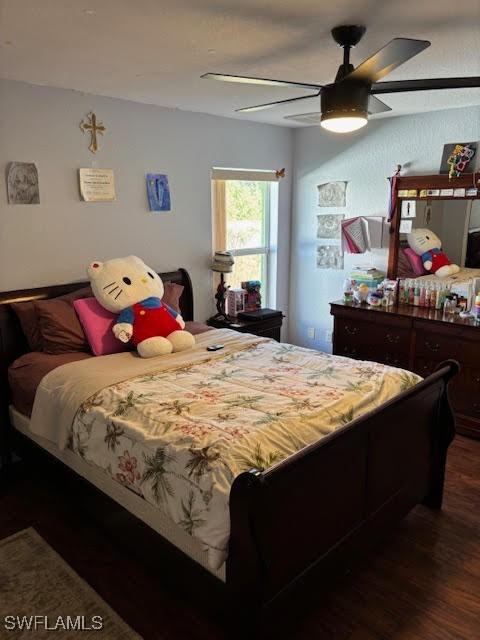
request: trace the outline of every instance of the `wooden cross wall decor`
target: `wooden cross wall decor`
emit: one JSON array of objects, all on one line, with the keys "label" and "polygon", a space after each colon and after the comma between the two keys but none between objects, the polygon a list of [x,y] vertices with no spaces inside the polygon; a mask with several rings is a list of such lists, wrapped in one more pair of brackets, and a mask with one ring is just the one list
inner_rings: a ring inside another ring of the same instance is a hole
[{"label": "wooden cross wall decor", "polygon": [[106,128],[101,121],[97,123],[96,113],[90,112],[84,120],[80,124],[81,130],[85,133],[90,133],[90,142],[89,149],[92,153],[96,153],[99,148],[98,144],[97,133],[102,134],[106,131]]}]

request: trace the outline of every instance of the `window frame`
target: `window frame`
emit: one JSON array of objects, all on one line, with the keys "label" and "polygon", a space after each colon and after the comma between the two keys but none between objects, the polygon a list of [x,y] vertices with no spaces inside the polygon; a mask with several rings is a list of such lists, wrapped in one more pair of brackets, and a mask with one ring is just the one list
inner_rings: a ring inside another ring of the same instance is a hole
[{"label": "window frame", "polygon": [[[272,199],[273,185],[279,182],[274,172],[260,172],[256,170],[225,170],[224,176],[221,169],[213,169],[212,174],[212,182],[213,244],[213,251],[226,250],[231,252],[234,257],[257,255],[263,256],[261,280],[262,284],[262,298],[266,304],[272,304],[276,297],[276,282],[271,283],[272,273],[276,275],[276,268],[272,268],[272,240],[271,236],[272,224],[272,200],[276,201],[278,207],[278,198]],[[263,231],[264,245],[239,249],[232,249],[227,246],[227,228],[228,222],[226,204],[226,181],[255,182],[265,182],[263,217]]]}]

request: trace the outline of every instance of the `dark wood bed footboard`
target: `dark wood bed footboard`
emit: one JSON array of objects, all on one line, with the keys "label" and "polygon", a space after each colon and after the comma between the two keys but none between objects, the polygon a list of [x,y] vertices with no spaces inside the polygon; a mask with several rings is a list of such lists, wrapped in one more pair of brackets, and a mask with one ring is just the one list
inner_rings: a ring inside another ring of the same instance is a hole
[{"label": "dark wood bed footboard", "polygon": [[454,418],[448,400],[448,382],[459,370],[458,362],[447,361],[431,376],[378,409],[361,417],[264,472],[252,470],[237,477],[231,490],[230,504],[231,526],[230,550],[227,565],[227,585],[241,602],[259,610],[296,583],[314,573],[320,576],[350,567],[354,561],[386,534],[411,508],[420,503],[436,508],[441,507],[447,449],[455,434]]}]

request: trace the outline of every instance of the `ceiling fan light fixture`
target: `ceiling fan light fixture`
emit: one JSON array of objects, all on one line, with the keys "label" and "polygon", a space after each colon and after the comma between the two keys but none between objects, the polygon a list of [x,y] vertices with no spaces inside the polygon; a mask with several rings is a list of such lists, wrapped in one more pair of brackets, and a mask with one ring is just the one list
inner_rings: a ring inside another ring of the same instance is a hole
[{"label": "ceiling fan light fixture", "polygon": [[324,87],[321,92],[321,126],[330,131],[338,133],[348,133],[359,129],[366,125],[368,121],[368,113],[369,87],[362,83],[354,83],[343,81]]},{"label": "ceiling fan light fixture", "polygon": [[335,113],[322,114],[320,125],[323,128],[329,131],[337,133],[349,133],[360,129],[366,125],[368,121],[367,114],[359,112],[356,113],[352,112],[348,114],[343,113],[333,114]]}]

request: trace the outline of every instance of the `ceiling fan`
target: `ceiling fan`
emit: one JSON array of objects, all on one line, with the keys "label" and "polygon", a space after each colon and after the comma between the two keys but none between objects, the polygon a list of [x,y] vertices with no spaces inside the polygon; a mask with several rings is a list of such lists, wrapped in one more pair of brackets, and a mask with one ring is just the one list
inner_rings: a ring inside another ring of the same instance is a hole
[{"label": "ceiling fan", "polygon": [[444,78],[377,82],[400,65],[430,46],[430,41],[405,38],[395,38],[382,48],[355,68],[350,61],[350,51],[361,39],[366,31],[366,26],[348,25],[333,28],[331,32],[334,40],[343,50],[343,63],[339,66],[334,82],[324,85],[213,73],[205,73],[200,77],[229,82],[308,89],[315,90],[313,94],[237,109],[236,112],[252,112],[320,96],[321,108],[320,126],[335,132],[350,132],[367,125],[368,115],[392,110],[389,106],[377,98],[375,94],[445,89],[480,87],[480,77]]}]

